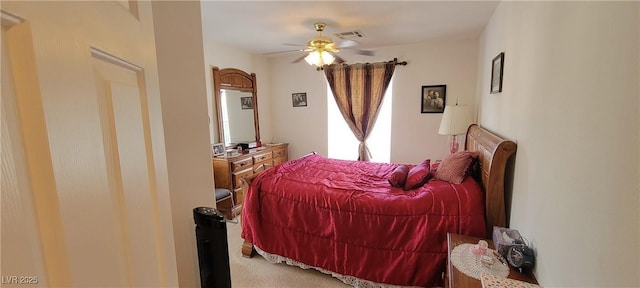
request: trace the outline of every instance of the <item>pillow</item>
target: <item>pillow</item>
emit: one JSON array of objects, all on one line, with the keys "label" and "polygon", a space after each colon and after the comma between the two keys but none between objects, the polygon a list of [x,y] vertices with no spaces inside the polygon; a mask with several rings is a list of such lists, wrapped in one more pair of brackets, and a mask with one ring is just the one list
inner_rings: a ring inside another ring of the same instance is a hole
[{"label": "pillow", "polygon": [[418,188],[425,184],[430,178],[430,158],[422,162],[409,170],[403,189],[405,190],[410,190]]},{"label": "pillow", "polygon": [[401,166],[396,167],[392,173],[388,180],[392,187],[399,188],[404,186],[409,170],[408,166],[404,165],[399,165]]},{"label": "pillow", "polygon": [[473,161],[478,158],[479,152],[459,151],[444,158],[437,169],[434,174],[434,178],[440,180],[447,181],[454,184],[460,184],[469,173],[469,169]]},{"label": "pillow", "polygon": [[437,161],[436,163],[431,164],[430,170],[431,172],[435,172],[439,166],[441,161]]}]

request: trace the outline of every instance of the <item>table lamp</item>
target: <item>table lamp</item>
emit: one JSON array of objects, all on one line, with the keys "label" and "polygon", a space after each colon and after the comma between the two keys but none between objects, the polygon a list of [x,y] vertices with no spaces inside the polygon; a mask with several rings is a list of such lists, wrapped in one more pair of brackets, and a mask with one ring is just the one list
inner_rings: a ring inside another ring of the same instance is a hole
[{"label": "table lamp", "polygon": [[457,135],[464,134],[466,133],[469,126],[472,122],[471,115],[471,106],[459,105],[456,104],[455,106],[446,106],[444,110],[443,116],[440,125],[439,131],[438,133],[442,135],[450,135],[452,136],[450,144],[450,153],[453,154],[458,151],[459,145],[457,139]]}]

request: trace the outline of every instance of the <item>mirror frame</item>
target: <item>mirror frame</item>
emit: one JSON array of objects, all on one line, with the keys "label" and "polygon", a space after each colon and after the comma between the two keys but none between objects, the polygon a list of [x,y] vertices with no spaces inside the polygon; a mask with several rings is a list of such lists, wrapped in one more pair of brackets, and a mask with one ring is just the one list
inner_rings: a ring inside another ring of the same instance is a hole
[{"label": "mirror frame", "polygon": [[[258,110],[256,73],[252,73],[250,74],[235,68],[228,68],[220,69],[217,67],[213,67],[213,75],[214,93],[216,104],[218,127],[219,142],[224,143],[224,129],[222,120],[221,101],[221,89],[252,93],[255,134],[255,140],[256,142],[260,141]],[[226,146],[225,142],[225,146],[228,148],[233,146]]]}]

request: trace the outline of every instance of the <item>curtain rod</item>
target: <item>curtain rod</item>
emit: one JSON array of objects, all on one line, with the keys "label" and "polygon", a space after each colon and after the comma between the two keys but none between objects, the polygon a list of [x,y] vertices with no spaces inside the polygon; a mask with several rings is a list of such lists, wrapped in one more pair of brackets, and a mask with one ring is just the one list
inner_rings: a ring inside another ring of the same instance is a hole
[{"label": "curtain rod", "polygon": [[396,67],[398,65],[406,66],[408,64],[407,61],[398,62],[398,60],[399,59],[395,58],[392,60],[388,62],[392,62],[395,63]]},{"label": "curtain rod", "polygon": [[[399,62],[397,58],[392,59],[394,60],[387,61],[387,63],[393,63],[397,66],[398,65],[406,66],[408,64],[407,61],[405,61]],[[364,64],[371,64],[367,62],[367,63]]]},{"label": "curtain rod", "polygon": [[[391,62],[395,64],[396,66],[399,65],[406,66],[408,64],[407,61],[405,61],[399,62],[397,58],[395,58],[392,60],[386,62]],[[324,70],[323,67],[317,67],[316,70],[319,71]],[[369,64],[368,62],[364,64]]]}]

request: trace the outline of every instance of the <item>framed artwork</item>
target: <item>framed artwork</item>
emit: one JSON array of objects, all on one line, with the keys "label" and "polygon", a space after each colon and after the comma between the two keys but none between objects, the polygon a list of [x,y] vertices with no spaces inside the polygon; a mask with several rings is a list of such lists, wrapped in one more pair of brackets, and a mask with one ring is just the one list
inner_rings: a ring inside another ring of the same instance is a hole
[{"label": "framed artwork", "polygon": [[253,109],[253,98],[251,97],[240,97],[241,101],[241,109],[245,110],[246,109]]},{"label": "framed artwork", "polygon": [[443,113],[444,111],[446,95],[446,85],[431,85],[427,86],[422,86],[421,109],[421,113]]},{"label": "framed artwork", "polygon": [[504,52],[502,52],[492,60],[491,86],[490,93],[493,94],[502,92],[503,71],[504,63]]},{"label": "framed artwork", "polygon": [[305,93],[292,93],[292,99],[293,107],[306,107],[307,105],[307,94]]},{"label": "framed artwork", "polygon": [[226,151],[223,143],[217,143],[211,145],[212,153],[213,156],[219,156],[224,155]]}]

